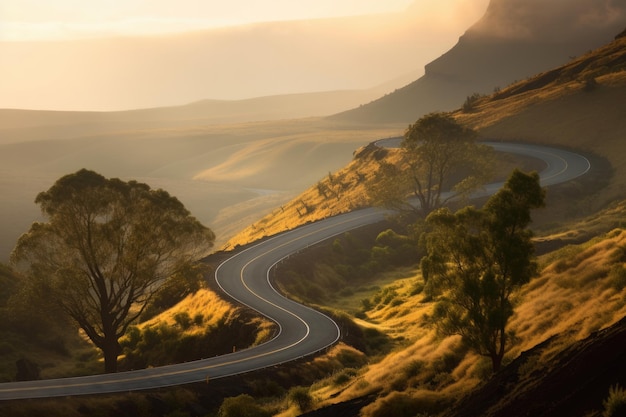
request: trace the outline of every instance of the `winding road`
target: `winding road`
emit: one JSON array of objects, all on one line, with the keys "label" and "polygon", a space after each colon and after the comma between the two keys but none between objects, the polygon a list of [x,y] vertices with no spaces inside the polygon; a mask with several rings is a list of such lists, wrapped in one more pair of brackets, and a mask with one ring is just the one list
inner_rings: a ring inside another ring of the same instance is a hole
[{"label": "winding road", "polygon": [[[282,259],[309,246],[356,228],[382,220],[391,212],[374,208],[367,208],[337,216],[303,226],[268,239],[234,255],[219,265],[215,273],[215,279],[223,291],[235,299],[274,321],[278,326],[278,334],[266,343],[226,355],[173,365],[119,373],[70,378],[6,383],[0,384],[0,400],[52,397],[110,393],[152,389],[198,382],[208,382],[215,379],[251,371],[287,362],[325,350],[339,340],[341,333],[336,323],[324,314],[285,298],[274,289],[269,279],[270,270]],[[569,181],[590,171],[590,163],[584,156],[568,151],[535,145],[488,142],[496,151],[518,154],[543,160],[547,167],[540,173],[542,186],[547,186]],[[503,183],[493,183],[475,196],[494,194]],[[395,138],[377,142],[382,145],[391,146]]]}]

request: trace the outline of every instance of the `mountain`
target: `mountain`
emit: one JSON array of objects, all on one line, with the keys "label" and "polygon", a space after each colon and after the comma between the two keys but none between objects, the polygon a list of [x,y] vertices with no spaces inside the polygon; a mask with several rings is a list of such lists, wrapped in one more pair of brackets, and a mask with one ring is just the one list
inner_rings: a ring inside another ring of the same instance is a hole
[{"label": "mountain", "polygon": [[485,15],[461,36],[457,44],[445,54],[425,66],[425,75],[410,84],[368,104],[333,116],[337,119],[365,122],[399,122],[412,123],[423,114],[438,110],[446,111],[459,108],[467,97],[475,93],[485,94],[506,86],[513,82],[565,63],[573,58],[607,43],[626,26],[626,0],[610,0],[600,2],[596,0],[491,0]]}]

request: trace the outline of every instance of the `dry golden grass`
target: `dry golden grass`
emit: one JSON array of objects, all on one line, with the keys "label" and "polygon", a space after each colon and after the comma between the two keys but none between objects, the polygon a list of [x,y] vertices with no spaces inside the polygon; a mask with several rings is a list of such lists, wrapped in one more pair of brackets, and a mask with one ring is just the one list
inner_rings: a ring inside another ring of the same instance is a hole
[{"label": "dry golden grass", "polygon": [[[274,210],[255,223],[244,229],[229,240],[227,247],[241,245],[294,228],[300,225],[368,206],[369,203],[365,187],[365,183],[372,178],[377,167],[366,147],[355,150],[356,157],[345,167],[336,172],[331,172],[294,199]],[[393,160],[397,151],[389,149],[387,159]]]},{"label": "dry golden grass", "polygon": [[583,82],[578,79],[551,84],[539,90],[533,90],[499,100],[485,100],[471,113],[458,112],[456,116],[458,120],[478,130],[482,137],[508,141],[521,141],[566,147],[593,153],[604,158],[611,164],[613,174],[607,187],[599,191],[594,200],[593,209],[597,210],[612,201],[626,197],[626,148],[623,144],[623,139],[626,135],[626,122],[623,111],[624,101],[626,94],[626,70],[603,75],[599,75],[595,78],[598,84],[593,90],[587,91]]},{"label": "dry golden grass", "polygon": [[[188,334],[193,335],[205,332],[208,326],[216,325],[220,320],[237,315],[241,307],[238,307],[226,301],[213,291],[207,288],[203,288],[193,294],[189,295],[179,303],[164,312],[149,320],[139,324],[138,328],[157,327],[163,324],[170,326],[174,326],[177,324],[176,317],[179,313],[187,314],[191,320],[191,326],[183,331],[183,334]],[[254,323],[259,330],[255,344],[260,344],[270,339],[274,333],[274,323],[260,316],[254,319]],[[196,317],[203,317],[199,324],[194,323]]]},{"label": "dry golden grass", "polygon": [[[402,158],[400,149],[392,149],[379,150],[380,154],[376,155],[374,150],[370,144],[355,150],[353,160],[343,168],[335,172],[330,172],[315,184],[300,194],[242,230],[230,239],[224,247],[228,248],[246,244],[297,227],[301,225],[358,209],[371,206],[371,202],[367,194],[366,183],[372,180],[378,168],[378,159],[383,153],[385,161],[391,163],[398,163]],[[504,181],[512,170],[519,167],[526,170],[539,170],[543,167],[542,163],[534,159],[518,157],[510,155],[500,155],[496,161],[495,180]]]},{"label": "dry golden grass", "polygon": [[603,238],[599,238],[583,245],[565,247],[557,253],[550,255],[554,260],[544,268],[540,277],[535,279],[523,289],[520,295],[520,303],[511,324],[521,342],[517,347],[518,351],[527,349],[537,344],[554,334],[570,332],[573,339],[577,340],[588,337],[591,333],[614,323],[626,315],[626,280],[621,281],[618,270],[625,266],[626,258],[623,253],[626,249],[626,230],[616,229]]},{"label": "dry golden grass", "polygon": [[[430,324],[428,318],[434,306],[432,302],[423,302],[423,294],[415,294],[415,285],[421,281],[419,270],[413,270],[411,275],[382,287],[379,292],[384,297],[371,297],[381,301],[372,303],[365,319],[357,322],[365,327],[374,327],[395,339],[396,346],[392,352],[358,371],[357,375],[346,386],[336,387],[329,383],[318,386],[315,392],[320,399],[320,405],[330,404],[372,393],[379,393],[379,399],[361,413],[366,416],[385,406],[402,391],[408,398],[424,400],[423,411],[436,410],[439,405],[448,403],[478,385],[490,372],[490,360],[465,351],[456,336],[442,338]],[[542,269],[540,276],[536,277],[516,295],[516,312],[508,327],[517,337],[506,357],[510,360],[553,335],[560,334],[560,341],[544,352],[539,360],[553,356],[571,342],[585,338],[593,332],[611,325],[626,315],[626,230],[616,229],[587,243],[569,246],[540,258]]]}]

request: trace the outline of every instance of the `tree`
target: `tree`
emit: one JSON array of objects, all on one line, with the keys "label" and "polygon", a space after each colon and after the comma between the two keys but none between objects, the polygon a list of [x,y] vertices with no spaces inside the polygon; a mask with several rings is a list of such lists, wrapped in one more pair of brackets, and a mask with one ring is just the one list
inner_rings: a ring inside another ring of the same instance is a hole
[{"label": "tree", "polygon": [[537,272],[537,265],[534,259],[534,247],[531,240],[532,232],[527,228],[531,221],[530,210],[544,206],[545,190],[541,188],[538,173],[527,174],[515,169],[500,191],[490,198],[482,209],[467,207],[454,213],[445,207],[434,212],[427,217],[427,225],[433,229],[425,235],[427,255],[422,259],[421,268],[431,294],[440,296],[434,313],[441,333],[461,335],[465,343],[478,353],[491,358],[493,371],[499,371],[510,337],[506,330],[507,323],[514,311],[511,297],[514,291],[529,281]]},{"label": "tree", "polygon": [[162,189],[152,190],[148,185],[134,181],[125,182],[118,179],[108,179],[92,171],[84,169],[61,178],[47,191],[40,193],[36,198],[46,222],[35,222],[29,231],[20,237],[12,254],[12,262],[24,267],[33,283],[45,297],[53,299],[80,327],[95,345],[103,351],[106,372],[116,372],[117,358],[121,351],[119,340],[129,326],[142,312],[161,283],[173,275],[190,272],[201,254],[205,254],[215,239],[214,233],[189,214],[181,202]]},{"label": "tree", "polygon": [[[476,143],[476,132],[457,123],[451,115],[446,113],[430,113],[408,127],[401,145],[402,155],[399,163],[394,163],[382,161],[374,180],[368,185],[368,192],[374,203],[402,211],[418,212],[424,216],[436,209],[446,204],[449,200],[466,196],[481,187],[492,175],[492,168],[493,151],[490,147]],[[409,197],[416,198],[419,204],[411,204]]]}]

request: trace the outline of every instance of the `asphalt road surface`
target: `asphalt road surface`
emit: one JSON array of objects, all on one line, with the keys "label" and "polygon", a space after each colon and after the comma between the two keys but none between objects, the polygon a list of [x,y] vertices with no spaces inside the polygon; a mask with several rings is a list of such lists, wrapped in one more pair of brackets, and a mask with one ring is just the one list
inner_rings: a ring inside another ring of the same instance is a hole
[{"label": "asphalt road surface", "polygon": [[[339,340],[341,332],[337,324],[325,315],[288,299],[279,294],[272,286],[268,277],[270,271],[280,260],[319,242],[353,229],[383,220],[389,211],[369,207],[306,225],[266,240],[230,257],[219,266],[215,273],[215,279],[225,293],[275,322],[279,330],[274,338],[263,344],[226,355],[173,365],[133,371],[82,377],[7,383],[0,384],[0,400],[52,397],[110,393],[152,389],[198,382],[208,382],[223,377],[240,374],[290,361],[325,350]],[[586,173],[590,168],[590,162],[582,156],[572,152],[535,145],[510,144],[493,142],[489,144],[498,151],[518,154],[542,159],[547,167],[540,173],[542,186],[547,186],[569,181]],[[503,183],[493,183],[475,196],[494,194]],[[393,146],[398,143],[398,138],[378,142],[382,146]]]}]

